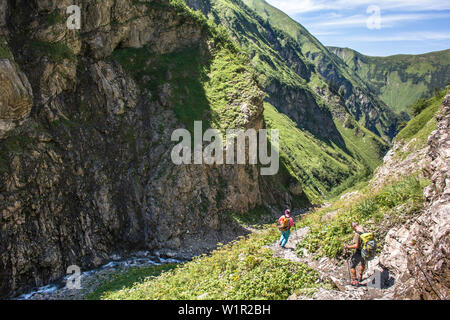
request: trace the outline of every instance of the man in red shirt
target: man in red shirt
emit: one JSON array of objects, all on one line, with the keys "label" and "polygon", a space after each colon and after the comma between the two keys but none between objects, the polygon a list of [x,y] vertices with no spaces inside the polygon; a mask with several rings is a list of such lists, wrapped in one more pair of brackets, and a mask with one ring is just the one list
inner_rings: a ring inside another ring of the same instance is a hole
[{"label": "man in red shirt", "polygon": [[295,224],[293,220],[294,219],[290,217],[290,210],[286,208],[284,215],[279,218],[278,221],[279,224],[279,228],[282,234],[280,240],[280,246],[285,249],[285,246],[288,241],[290,234],[290,230]]}]

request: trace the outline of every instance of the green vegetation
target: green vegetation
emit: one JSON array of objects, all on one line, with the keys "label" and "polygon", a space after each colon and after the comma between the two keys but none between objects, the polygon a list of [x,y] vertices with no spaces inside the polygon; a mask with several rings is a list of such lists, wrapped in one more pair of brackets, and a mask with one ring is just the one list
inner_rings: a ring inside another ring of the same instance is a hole
[{"label": "green vegetation", "polygon": [[[424,187],[428,185],[430,181],[424,180],[420,180],[414,176],[409,176],[400,181],[388,185],[377,191],[373,191],[367,186],[360,190],[360,197],[352,197],[350,201],[347,199],[340,199],[334,202],[332,206],[324,209],[320,209],[302,219],[299,223],[300,227],[310,227],[310,231],[302,242],[297,246],[297,253],[302,256],[304,248],[318,257],[324,256],[331,257],[337,257],[342,254],[343,248],[343,242],[349,243],[354,235],[350,225],[353,221],[363,225],[367,230],[374,231],[380,248],[384,235],[381,227],[384,219],[388,216],[395,216],[399,213],[394,209],[402,205],[401,213],[403,216],[414,213],[422,207],[424,200],[422,195]],[[326,218],[327,213],[332,217]]]},{"label": "green vegetation", "polygon": [[[148,48],[136,49],[121,49],[113,52],[113,58],[124,66],[124,68],[134,76],[143,88],[150,90],[155,98],[162,94],[173,104],[175,114],[191,131],[195,120],[202,120],[212,127],[224,130],[238,127],[237,118],[243,98],[239,93],[245,91],[258,93],[256,86],[242,59],[226,48],[218,48],[214,56],[209,57],[202,53],[202,49],[197,47],[162,55],[156,55],[151,53]],[[204,124],[203,130],[208,129]]]},{"label": "green vegetation", "polygon": [[428,106],[427,99],[421,98],[415,102],[415,103],[408,107],[411,111],[414,117],[418,115]]},{"label": "green vegetation", "polygon": [[419,114],[409,121],[406,126],[402,129],[396,137],[396,140],[409,141],[414,138],[418,138],[418,143],[425,144],[430,133],[435,129],[436,125],[436,121],[434,117],[435,114],[438,110],[441,105],[446,92],[450,92],[450,89],[446,89],[442,91],[437,92],[435,96],[429,99],[424,101],[420,100],[414,104],[411,108],[418,111],[420,109],[422,109]]},{"label": "green vegetation", "polygon": [[[183,1],[171,1],[171,7],[178,12],[183,13],[185,17],[197,20],[204,33],[204,43],[196,47],[192,47],[160,56],[152,52],[150,48],[135,49],[131,48],[116,50],[111,57],[117,61],[137,80],[141,87],[150,91],[155,99],[162,96],[172,105],[177,118],[192,131],[194,121],[201,120],[209,126],[220,130],[224,133],[226,129],[240,127],[237,122],[240,111],[240,107],[248,97],[241,94],[243,92],[257,96],[261,94],[247,66],[248,62],[245,55],[240,54],[236,44],[232,42],[224,28],[216,26],[202,15],[187,8]],[[206,49],[206,42],[210,42],[211,50]],[[258,107],[249,102],[249,106]],[[204,124],[203,129],[208,129]]]},{"label": "green vegetation", "polygon": [[194,120],[203,120],[208,118],[209,103],[205,95],[203,83],[206,78],[206,68],[201,61],[200,48],[190,48],[180,51],[164,55],[154,55],[147,47],[139,49],[129,48],[116,50],[113,54],[113,59],[117,61],[137,80],[141,87],[150,91],[155,99],[161,94],[166,96],[164,98],[169,99],[174,108],[177,118],[188,126],[188,128],[192,128]]},{"label": "green vegetation", "polygon": [[355,121],[353,127],[347,127],[341,124],[339,121],[335,120],[335,124],[343,138],[346,146],[350,151],[354,158],[363,164],[365,168],[373,170],[382,163],[382,158],[387,151],[389,147],[384,141],[367,129],[361,126]]},{"label": "green vegetation", "polygon": [[165,272],[173,269],[177,266],[174,264],[166,264],[162,265],[145,267],[139,267],[130,269],[122,273],[120,272],[114,274],[112,278],[104,282],[85,298],[88,300],[92,300],[107,299],[116,292],[122,290],[130,289],[134,285],[141,282],[146,281],[150,281]]},{"label": "green vegetation", "polygon": [[273,222],[273,216],[270,211],[266,207],[262,206],[258,206],[248,212],[242,214],[234,213],[230,214],[231,218],[238,222],[241,225],[245,225],[250,226],[253,228],[257,228],[261,227],[264,223],[267,224]]},{"label": "green vegetation", "polygon": [[57,63],[60,63],[67,59],[67,60],[76,61],[76,56],[70,48],[66,44],[59,42],[49,42],[39,41],[35,40],[37,41],[32,41],[25,45],[29,47],[31,52],[35,55],[39,57],[46,56],[51,60]]},{"label": "green vegetation", "polygon": [[7,43],[5,39],[1,36],[0,37],[0,59],[11,59],[12,57],[12,55]]},{"label": "green vegetation", "polygon": [[46,20],[47,24],[50,26],[52,26],[58,24],[65,23],[67,18],[63,15],[61,14],[59,10],[56,10],[47,15]]},{"label": "green vegetation", "polygon": [[15,136],[11,136],[4,139],[2,141],[0,148],[2,154],[8,154],[10,153],[21,154],[27,149],[28,145],[32,144],[33,143],[33,139],[25,135],[17,135]]},{"label": "green vegetation", "polygon": [[398,55],[387,57],[371,57],[363,55],[351,49],[330,47],[330,50],[338,56],[355,72],[368,84],[369,88],[394,110],[398,112],[406,112],[411,113],[408,107],[420,98],[425,98],[431,96],[436,88],[441,89],[450,82],[450,50],[435,52],[419,55]]},{"label": "green vegetation", "polygon": [[278,112],[271,104],[265,103],[264,117],[267,127],[271,129],[278,129],[280,133],[280,159],[286,166],[291,175],[301,182],[304,191],[312,203],[319,203],[324,196],[339,193],[357,182],[368,178],[373,170],[381,163],[381,159],[387,148],[384,142],[366,129],[360,127],[356,120],[353,128],[345,128],[337,120],[335,123],[345,142],[345,147],[332,142],[327,142],[319,139],[307,131],[297,128],[296,124],[287,116]]},{"label": "green vegetation", "polygon": [[29,150],[30,144],[33,144],[33,139],[27,136],[22,134],[23,135],[11,136],[7,137],[2,140],[0,144],[0,174],[4,173],[8,173],[10,170],[10,162],[11,164],[10,155],[20,155]]},{"label": "green vegetation", "polygon": [[131,279],[95,294],[91,298],[114,299],[124,299],[193,300],[201,299],[224,300],[244,300],[263,299],[278,300],[285,299],[294,292],[307,289],[313,290],[320,285],[315,283],[318,279],[318,273],[302,264],[274,257],[272,251],[264,246],[279,238],[279,230],[274,227],[269,227],[262,231],[252,234],[247,238],[242,237],[226,245],[221,246],[209,255],[203,255],[162,274],[154,279],[150,277],[141,282],[135,282],[135,276],[126,274],[124,279]]},{"label": "green vegetation", "polygon": [[0,156],[0,174],[7,173],[8,173],[10,169],[9,166],[9,162],[5,154],[4,156],[3,151],[1,151]]}]

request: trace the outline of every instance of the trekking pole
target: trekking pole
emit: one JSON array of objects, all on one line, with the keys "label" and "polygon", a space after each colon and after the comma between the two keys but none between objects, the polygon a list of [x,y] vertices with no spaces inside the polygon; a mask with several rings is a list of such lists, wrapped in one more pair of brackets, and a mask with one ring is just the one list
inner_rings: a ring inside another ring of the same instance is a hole
[{"label": "trekking pole", "polygon": [[417,264],[417,265],[424,275],[433,292],[436,294],[439,299],[439,300],[443,300],[440,295],[440,294],[437,293],[434,289],[429,279],[428,278],[428,277],[419,264]]},{"label": "trekking pole", "polygon": [[344,248],[344,258],[346,262],[348,274],[349,275],[349,279],[350,283],[352,282],[352,278],[351,275],[349,262],[346,256],[347,254],[347,248]]}]

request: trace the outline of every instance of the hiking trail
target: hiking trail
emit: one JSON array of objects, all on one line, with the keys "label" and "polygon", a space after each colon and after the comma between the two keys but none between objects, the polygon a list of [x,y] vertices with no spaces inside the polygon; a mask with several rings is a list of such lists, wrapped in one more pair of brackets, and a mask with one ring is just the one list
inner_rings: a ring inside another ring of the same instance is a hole
[{"label": "hiking trail", "polygon": [[368,262],[363,277],[362,284],[358,287],[351,287],[349,269],[345,260],[332,259],[325,257],[316,260],[313,255],[309,253],[305,250],[302,257],[298,256],[295,251],[298,243],[302,241],[309,231],[308,227],[292,229],[289,240],[284,249],[280,246],[278,241],[267,246],[274,254],[277,257],[305,264],[319,273],[321,281],[328,281],[333,285],[334,289],[330,290],[323,288],[319,288],[312,297],[309,296],[292,294],[287,300],[361,300],[386,299],[393,299],[393,286],[390,286],[389,281],[393,282],[389,277],[382,273],[382,289],[373,288],[367,286],[368,279],[374,274],[378,264],[378,258],[376,257],[371,261]]}]

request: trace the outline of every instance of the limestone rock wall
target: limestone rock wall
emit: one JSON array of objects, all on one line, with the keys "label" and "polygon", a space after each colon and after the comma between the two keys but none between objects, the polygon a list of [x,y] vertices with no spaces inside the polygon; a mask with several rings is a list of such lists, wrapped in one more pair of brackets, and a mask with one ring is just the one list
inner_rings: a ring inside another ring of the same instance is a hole
[{"label": "limestone rock wall", "polygon": [[[96,267],[108,261],[112,255],[141,250],[156,251],[160,254],[188,258],[214,248],[218,242],[226,242],[247,232],[225,213],[230,212],[244,213],[262,204],[275,205],[289,201],[290,196],[270,180],[262,180],[257,167],[244,165],[211,166],[207,165],[173,165],[170,155],[174,144],[170,138],[173,130],[183,127],[174,114],[170,86],[165,84],[151,92],[142,88],[109,55],[118,48],[139,48],[145,45],[155,56],[195,46],[209,51],[208,35],[193,17],[179,13],[164,0],[133,1],[129,0],[85,0],[75,1],[82,9],[82,30],[67,30],[65,10],[73,1],[0,0],[0,40],[5,40],[9,56],[0,59],[0,200],[0,297],[12,296],[34,287],[43,285],[64,275],[68,266],[75,264],[84,270]],[[239,118],[245,128],[263,128],[263,93],[253,81],[252,87],[242,95]],[[168,84],[171,74],[161,76]]]},{"label": "limestone rock wall", "polygon": [[432,183],[424,191],[424,196],[427,201],[422,213],[408,224],[391,229],[386,237],[383,251],[380,257],[380,263],[395,275],[396,281],[395,298],[402,299],[450,299],[450,268],[449,264],[450,252],[450,179],[449,175],[450,169],[450,94],[445,99],[437,115],[437,129],[429,136],[426,157],[423,167],[424,175],[430,179]]}]

